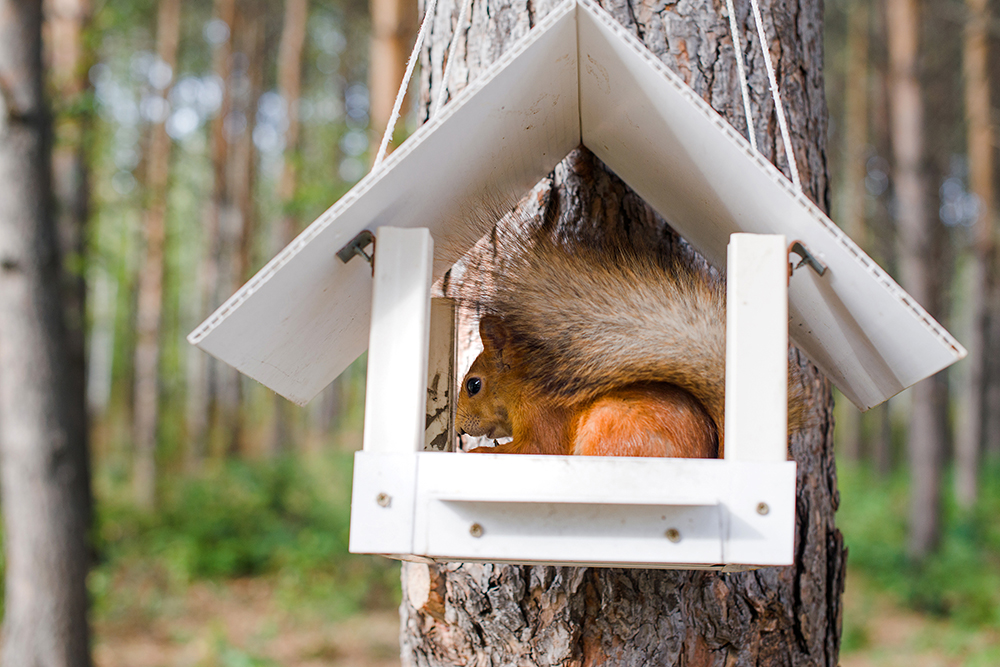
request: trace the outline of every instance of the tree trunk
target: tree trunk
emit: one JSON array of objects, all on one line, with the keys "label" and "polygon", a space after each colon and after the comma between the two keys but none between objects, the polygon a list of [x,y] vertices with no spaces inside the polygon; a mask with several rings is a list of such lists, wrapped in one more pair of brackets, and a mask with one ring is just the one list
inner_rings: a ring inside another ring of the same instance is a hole
[{"label": "tree trunk", "polygon": [[[743,573],[459,564],[403,566],[403,665],[719,665],[837,665],[845,556],[841,537],[832,520],[838,502],[832,441],[832,406],[829,383],[796,352],[795,359],[808,379],[809,405],[817,426],[792,438],[790,452],[799,465],[795,565]],[[677,4],[666,6],[609,4],[606,8],[742,132],[746,127],[727,18],[706,5]],[[826,112],[822,83],[822,4],[813,0],[785,4],[762,3],[770,49],[785,99],[804,188],[824,209],[828,206],[825,156]],[[562,225],[586,217],[588,230],[624,228],[661,234],[663,221],[588,151],[576,150],[547,178],[543,205],[557,201]],[[556,3],[505,2],[488,7],[473,4],[471,25],[458,54],[466,59],[449,84],[457,89],[477,75]],[[748,61],[757,136],[763,153],[784,168],[785,162],[749,6],[743,5],[737,16]],[[441,59],[460,7],[445,0],[439,9],[424,57],[422,102],[425,114],[441,75]]]},{"label": "tree trunk", "polygon": [[[282,169],[277,194],[282,207],[282,216],[273,235],[275,240],[273,251],[274,255],[290,242],[299,231],[298,217],[295,205],[295,198],[298,187],[298,150],[300,126],[299,110],[302,64],[309,5],[308,0],[286,0],[284,21],[278,55],[277,72],[277,87],[286,105],[288,125],[286,130]],[[272,428],[267,445],[267,454],[274,456],[291,449],[291,444],[298,439],[295,420],[299,413],[293,403],[274,393],[273,400],[274,407]]]},{"label": "tree trunk", "polygon": [[[843,164],[843,178],[839,211],[839,222],[849,236],[864,249],[869,249],[865,216],[866,199],[864,181],[866,173],[866,152],[868,141],[868,78],[869,12],[867,0],[855,0],[848,5],[848,32],[845,53],[847,58],[844,123]],[[862,455],[861,415],[855,406],[838,394],[837,430],[843,456],[848,460],[858,462]]]},{"label": "tree trunk", "polygon": [[[266,4],[254,0],[244,0],[236,17],[235,44],[241,66],[234,71],[235,94],[233,100],[234,118],[238,118],[235,125],[230,125],[220,223],[221,271],[220,278],[225,297],[235,293],[250,276],[256,227],[256,210],[253,194],[256,177],[256,152],[253,137],[259,100],[263,90],[264,33]],[[227,366],[219,369],[220,384],[215,426],[227,455],[234,456],[246,453],[247,445],[245,378],[234,369]]]},{"label": "tree trunk", "polygon": [[[388,123],[397,93],[405,71],[414,36],[415,11],[417,3],[410,0],[369,0],[372,26],[371,33],[369,76],[370,120],[370,143],[372,148],[369,152],[370,159],[374,160],[379,143]],[[387,152],[391,152],[395,144],[390,144]]]},{"label": "tree trunk", "polygon": [[[223,204],[228,147],[225,128],[226,121],[232,109],[232,31],[235,21],[236,0],[216,0],[214,16],[226,26],[226,34],[220,36],[213,50],[213,71],[223,86],[222,104],[210,127],[210,153],[213,175],[213,187],[211,199],[205,208],[204,253],[198,275],[200,310],[200,319],[205,319],[219,305],[222,294],[220,287],[220,217]],[[188,469],[193,470],[199,466],[206,453],[211,407],[215,400],[218,372],[224,372],[217,361],[193,346],[188,349],[188,391],[186,401],[186,416],[188,443],[186,460]]]},{"label": "tree trunk", "polygon": [[959,506],[967,509],[973,507],[978,495],[978,467],[983,435],[989,314],[988,302],[995,248],[995,205],[993,193],[995,137],[990,117],[989,44],[987,38],[987,28],[990,18],[986,0],[966,0],[969,13],[965,26],[963,62],[964,66],[965,110],[971,191],[978,196],[980,203],[979,217],[976,222],[969,295],[972,324],[969,335],[969,359],[966,363],[967,381],[963,422],[956,445],[955,492]]},{"label": "tree trunk", "polygon": [[89,179],[87,160],[90,113],[85,97],[90,91],[88,72],[90,57],[85,46],[85,31],[90,19],[91,10],[88,0],[50,0],[46,5],[46,42],[50,67],[49,79],[61,104],[55,118],[54,146],[52,157],[53,188],[56,205],[56,223],[63,262],[64,303],[70,401],[67,406],[73,429],[81,434],[84,476],[89,485],[89,425],[87,396],[86,299],[87,290],[85,260],[88,216],[90,212]]},{"label": "tree trunk", "polygon": [[[166,231],[167,200],[171,146],[171,140],[166,131],[166,118],[152,126],[148,154],[146,185],[147,207],[144,224],[145,243],[139,271],[136,327],[135,378],[133,415],[134,451],[133,474],[134,496],[137,506],[148,510],[154,508],[156,496],[156,454],[159,389],[159,352]],[[157,19],[157,54],[159,60],[175,72],[180,34],[181,0],[160,0]],[[161,93],[168,98],[172,80]]]},{"label": "tree trunk", "polygon": [[[891,71],[890,94],[892,144],[894,159],[900,274],[904,288],[933,315],[936,310],[933,270],[933,220],[928,211],[928,189],[924,160],[924,106],[918,75],[918,50],[920,27],[918,0],[887,0],[887,29]],[[909,554],[919,561],[935,548],[940,534],[941,473],[940,468],[943,448],[940,412],[936,407],[934,381],[924,380],[911,389],[911,407],[908,432],[908,452],[911,475]]]},{"label": "tree trunk", "polygon": [[43,98],[41,3],[0,0],[0,456],[0,504],[3,512],[6,581],[1,662],[8,667],[43,665],[55,667],[86,667],[90,666],[85,579],[88,559],[86,539],[89,503],[84,436],[75,420],[64,317],[58,236],[51,210],[50,119]]},{"label": "tree trunk", "polygon": [[[984,430],[985,454],[994,457],[1000,455],[1000,354],[996,353],[1000,350],[1000,280],[994,282],[989,298],[990,313],[987,348],[991,351],[987,358],[987,384],[985,400],[987,406]],[[1000,253],[994,257],[993,274],[1000,276]]]},{"label": "tree trunk", "polygon": [[277,84],[278,90],[286,104],[288,123],[286,131],[282,170],[278,188],[278,196],[282,207],[282,221],[279,243],[283,248],[298,233],[299,227],[293,205],[298,186],[298,149],[300,129],[299,106],[301,94],[301,72],[309,5],[307,0],[286,0],[284,24],[279,47]]},{"label": "tree trunk", "polygon": [[894,469],[892,439],[892,423],[890,405],[886,402],[868,413],[872,415],[875,423],[874,428],[878,430],[874,443],[872,458],[876,472],[883,478],[887,478]]}]

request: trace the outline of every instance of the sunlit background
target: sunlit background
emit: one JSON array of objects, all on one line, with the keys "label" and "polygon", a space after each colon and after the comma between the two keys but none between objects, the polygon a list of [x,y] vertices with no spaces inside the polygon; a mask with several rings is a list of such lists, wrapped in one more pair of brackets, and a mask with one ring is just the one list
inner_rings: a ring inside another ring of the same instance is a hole
[{"label": "sunlit background", "polygon": [[[94,535],[96,565],[90,577],[98,666],[398,665],[398,565],[388,560],[347,555],[351,453],[360,446],[364,390],[364,357],[305,408],[295,407],[187,344],[184,337],[271,257],[366,173],[387,117],[369,101],[394,96],[398,75],[386,90],[373,91],[369,6],[361,1],[314,0],[295,18],[279,0],[183,4],[174,36],[156,28],[165,0],[107,0],[92,7],[79,0],[80,49],[52,42],[48,58],[55,65],[51,93],[56,115],[55,163],[61,214],[85,221],[85,232],[66,262],[86,286],[86,393],[92,421],[91,447],[97,522]],[[960,510],[952,497],[950,449],[942,468],[945,483],[943,540],[919,568],[907,559],[906,395],[863,416],[839,400],[837,445],[842,505],[837,517],[850,551],[842,652],[844,665],[1000,665],[1000,439],[990,440],[974,509]],[[828,0],[825,74],[831,119],[828,149],[834,218],[886,269],[897,271],[893,171],[886,89],[888,73],[883,3]],[[921,79],[926,85],[929,165],[938,216],[940,319],[962,340],[971,322],[967,293],[970,254],[983,203],[970,189],[962,85],[964,5],[957,0],[926,3]],[[134,407],[150,371],[156,392],[152,493],[134,483],[142,456]],[[960,418],[967,361],[941,377],[951,448]],[[154,327],[139,315],[140,292],[160,289]],[[396,28],[405,55],[416,28],[413,7]],[[158,353],[151,368],[138,363],[144,332]],[[165,202],[162,238],[148,237],[159,202]],[[150,244],[162,250],[162,287],[142,279],[159,266]],[[161,56],[171,38],[178,44],[173,63]],[[1000,88],[1000,60],[993,58],[993,88]],[[989,32],[995,54],[1000,29],[994,21]],[[860,30],[850,21],[864,7]],[[304,39],[295,49],[295,21]],[[165,184],[156,165],[167,165]]]}]

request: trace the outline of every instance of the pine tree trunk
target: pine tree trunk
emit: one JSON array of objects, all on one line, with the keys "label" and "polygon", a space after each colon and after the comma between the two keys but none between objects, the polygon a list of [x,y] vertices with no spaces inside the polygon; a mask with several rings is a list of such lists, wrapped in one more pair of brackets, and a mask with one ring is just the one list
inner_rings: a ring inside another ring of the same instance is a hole
[{"label": "pine tree trunk", "polygon": [[979,217],[975,224],[975,237],[969,295],[972,324],[968,339],[969,353],[963,422],[956,445],[955,478],[955,495],[960,507],[971,508],[978,497],[978,467],[983,435],[989,314],[988,302],[991,284],[991,266],[994,260],[995,247],[994,154],[996,150],[995,135],[990,117],[989,44],[987,37],[989,14],[986,0],[966,0],[969,12],[965,28],[963,57],[969,174],[971,191],[978,196],[980,203]]},{"label": "pine tree trunk", "polygon": [[90,663],[85,580],[88,560],[86,540],[89,504],[84,435],[75,421],[62,296],[62,277],[56,225],[49,205],[52,197],[50,173],[50,119],[44,102],[41,41],[42,3],[0,0],[0,464],[0,501],[4,518],[5,594],[1,662],[6,667],[42,665],[54,667],[88,667]]},{"label": "pine tree trunk", "polygon": [[[299,225],[294,207],[298,183],[298,156],[300,125],[299,110],[301,87],[302,62],[309,9],[308,0],[286,0],[284,22],[278,54],[277,73],[277,87],[286,105],[288,124],[285,134],[285,143],[282,168],[277,194],[282,207],[282,215],[273,234],[273,255],[289,243],[299,231]],[[267,453],[273,456],[289,450],[292,443],[298,440],[295,419],[299,414],[292,403],[276,393],[273,398],[273,422],[267,445]]]},{"label": "pine tree trunk", "polygon": [[56,116],[52,157],[53,190],[57,207],[55,216],[63,262],[64,302],[70,402],[67,406],[74,430],[80,433],[83,440],[82,452],[85,477],[89,485],[89,421],[87,395],[86,300],[87,288],[85,271],[87,224],[90,211],[89,180],[87,158],[90,117],[85,98],[90,89],[87,73],[90,60],[85,43],[85,30],[90,21],[91,9],[88,0],[50,0],[46,5],[45,31],[50,69],[49,80],[62,106]]},{"label": "pine tree trunk", "polygon": [[[265,46],[266,4],[255,0],[245,0],[239,8],[236,19],[235,45],[246,68],[237,73],[245,80],[234,100],[234,107],[242,116],[242,129],[230,137],[226,168],[226,191],[222,213],[222,268],[224,279],[224,294],[234,294],[250,276],[256,232],[256,209],[253,194],[257,170],[257,157],[253,137],[259,100],[263,90],[263,67]],[[247,412],[245,408],[247,379],[228,366],[219,373],[224,382],[221,386],[217,425],[228,456],[245,455],[247,448]]]},{"label": "pine tree trunk", "polygon": [[[232,108],[232,31],[235,21],[236,0],[215,0],[214,18],[226,25],[226,33],[213,47],[213,71],[222,85],[222,103],[209,128],[210,152],[213,175],[213,188],[211,198],[206,206],[203,243],[204,253],[198,275],[200,308],[199,321],[207,317],[221,303],[222,293],[220,286],[220,220],[225,190],[225,180],[228,146],[224,126]],[[186,401],[186,415],[188,446],[186,459],[188,470],[194,470],[199,466],[207,451],[210,415],[217,391],[218,373],[222,370],[218,362],[193,346],[188,349],[188,385]]]},{"label": "pine tree trunk", "polygon": [[[936,310],[933,269],[933,220],[929,214],[924,148],[924,104],[918,74],[918,51],[920,24],[918,0],[889,0],[887,6],[887,28],[891,71],[890,90],[891,126],[897,215],[900,275],[903,286],[915,300],[934,314]],[[941,437],[943,433],[933,380],[924,380],[911,389],[911,407],[907,438],[911,477],[909,553],[919,561],[935,548],[940,534],[941,472],[940,467],[944,447]]]},{"label": "pine tree trunk", "polygon": [[[838,501],[832,442],[832,404],[828,382],[799,355],[795,356],[808,380],[809,407],[818,425],[792,439],[791,454],[798,463],[796,565],[727,575],[713,572],[453,564],[432,566],[403,564],[402,640],[404,665],[727,665],[837,665],[845,553],[833,520]],[[822,4],[813,0],[784,3],[762,2],[764,19],[792,131],[797,160],[806,192],[825,209],[829,205],[825,158],[826,112],[822,83]],[[654,5],[618,3],[605,7],[742,132],[746,129],[727,19],[709,5]],[[582,217],[588,221],[581,234],[622,227],[664,236],[662,220],[586,149],[576,150],[557,167],[544,186],[547,201],[558,201],[562,223]],[[505,2],[488,6],[473,3],[469,31],[463,35],[449,88],[459,90],[548,12],[555,2]],[[757,136],[762,152],[785,170],[786,164],[748,3],[738,3],[738,18],[748,63]],[[442,60],[460,7],[446,0],[439,6],[429,44],[424,50],[422,105],[425,113],[440,81]]]},{"label": "pine tree trunk", "polygon": [[[869,10],[867,0],[855,0],[848,5],[848,33],[845,54],[847,58],[843,142],[843,181],[840,200],[838,221],[850,237],[863,248],[868,249],[865,207],[866,203],[864,180],[866,172],[865,156],[868,140],[868,80]],[[860,461],[862,454],[861,414],[850,402],[838,395],[837,428],[843,456],[850,461]]]},{"label": "pine tree trunk", "polygon": [[[411,0],[369,0],[372,23],[369,72],[370,130],[372,148],[369,152],[370,159],[374,160],[379,143],[388,123],[400,83],[403,77],[412,45],[416,3]],[[389,152],[395,146],[390,143]]]},{"label": "pine tree trunk", "polygon": [[[133,481],[135,502],[140,508],[153,509],[156,496],[156,451],[159,391],[159,347],[166,234],[166,221],[171,142],[166,130],[166,119],[153,125],[149,144],[146,180],[147,208],[144,223],[144,247],[139,271],[136,327],[135,376],[133,419],[134,446]],[[160,61],[175,71],[180,33],[181,0],[160,0],[157,19],[157,54]],[[171,89],[169,84],[161,93],[166,97]]]}]

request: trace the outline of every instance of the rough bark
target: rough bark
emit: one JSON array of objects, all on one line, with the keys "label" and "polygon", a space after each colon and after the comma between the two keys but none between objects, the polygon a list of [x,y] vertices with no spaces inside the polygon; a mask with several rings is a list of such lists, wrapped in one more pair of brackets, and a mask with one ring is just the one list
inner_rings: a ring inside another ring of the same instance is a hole
[{"label": "rough bark", "polygon": [[990,116],[989,45],[986,32],[990,17],[987,0],[967,0],[969,15],[966,21],[963,53],[966,125],[970,188],[980,201],[979,217],[976,221],[969,294],[972,323],[968,338],[967,381],[963,422],[956,444],[955,485],[956,500],[961,507],[970,508],[978,497],[978,467],[983,437],[986,379],[987,347],[989,324],[989,298],[995,249],[995,230],[994,171],[995,135]]},{"label": "rough bark", "polygon": [[[932,275],[934,222],[928,210],[928,185],[925,171],[924,136],[924,105],[918,73],[920,21],[918,0],[887,0],[887,26],[890,61],[890,100],[892,147],[894,159],[894,183],[897,205],[898,247],[901,282],[910,295],[933,314],[936,310],[934,279]],[[941,472],[940,467],[943,449],[941,415],[936,406],[934,382],[928,379],[912,388],[907,448],[911,473],[909,553],[915,559],[922,559],[936,546],[940,533]]]},{"label": "rough bark", "polygon": [[51,125],[42,90],[41,2],[0,0],[0,456],[0,504],[3,512],[6,585],[1,660],[4,666],[88,667],[90,663],[85,580],[88,560],[86,538],[89,502],[83,435],[71,417],[73,402],[62,297],[62,280],[58,236],[51,208],[50,149]]},{"label": "rough bark", "polygon": [[[135,378],[133,417],[134,458],[133,463],[133,482],[135,503],[141,508],[153,509],[156,496],[156,451],[159,391],[159,343],[161,320],[168,188],[171,144],[164,120],[151,127],[146,178],[146,213],[144,221],[144,247],[139,271],[136,325]],[[180,34],[181,0],[160,0],[157,19],[157,54],[159,59],[175,72]],[[162,93],[169,96],[169,85]]]},{"label": "rough bark", "polygon": [[[402,644],[404,665],[830,665],[837,665],[844,559],[843,541],[832,520],[838,502],[832,444],[830,385],[798,355],[808,381],[809,403],[815,426],[792,439],[791,454],[798,463],[796,565],[739,573],[454,564],[430,566],[403,564]],[[605,7],[741,131],[746,129],[727,21],[712,5],[605,3]],[[825,209],[828,204],[825,154],[826,112],[822,83],[822,8],[819,2],[803,0],[785,3],[761,3],[786,107],[805,191]],[[614,228],[652,235],[697,263],[683,244],[672,243],[661,219],[588,151],[580,148],[562,162],[544,184],[543,206],[555,205],[562,224],[587,223],[574,229],[575,234],[591,234]],[[471,25],[462,40],[449,84],[458,91],[550,10],[554,2],[504,2],[472,6]],[[748,4],[737,4],[749,68],[756,133],[763,153],[785,168],[785,160]],[[423,109],[439,85],[444,55],[459,6],[447,0],[439,5],[430,42],[423,55]]]}]

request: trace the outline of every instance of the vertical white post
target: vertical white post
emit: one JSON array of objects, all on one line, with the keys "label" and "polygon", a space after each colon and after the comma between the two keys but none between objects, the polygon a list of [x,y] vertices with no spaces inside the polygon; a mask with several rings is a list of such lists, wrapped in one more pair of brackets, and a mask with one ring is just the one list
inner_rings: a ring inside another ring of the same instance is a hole
[{"label": "vertical white post", "polygon": [[369,342],[364,433],[364,451],[369,452],[415,452],[423,449],[426,405],[431,276],[433,259],[433,240],[427,228],[408,229],[381,227],[376,232],[375,266],[372,297],[372,317]]},{"label": "vertical white post", "polygon": [[433,298],[431,302],[429,351],[428,362],[424,449],[438,451],[453,451],[454,440],[453,426],[455,422],[456,392],[455,374],[456,358],[456,306],[454,300],[447,298]]},{"label": "vertical white post", "polygon": [[733,460],[787,461],[787,373],[788,317],[787,303],[788,265],[786,240],[783,235],[731,234],[728,249],[727,284],[727,330],[725,418],[725,458]]}]

